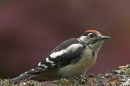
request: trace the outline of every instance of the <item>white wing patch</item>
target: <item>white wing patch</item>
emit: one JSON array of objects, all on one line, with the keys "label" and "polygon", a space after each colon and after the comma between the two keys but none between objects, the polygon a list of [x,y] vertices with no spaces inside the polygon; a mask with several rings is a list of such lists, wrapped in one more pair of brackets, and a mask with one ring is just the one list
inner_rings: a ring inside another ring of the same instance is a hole
[{"label": "white wing patch", "polygon": [[44,64],[41,64],[41,62],[39,62],[38,66],[43,66],[45,68],[49,67]]},{"label": "white wing patch", "polygon": [[46,61],[47,62],[52,63],[53,65],[54,62],[50,60],[49,59],[47,56]]},{"label": "white wing patch", "polygon": [[64,55],[62,54],[66,53],[70,51],[74,52],[75,51],[79,48],[83,46],[83,44],[82,46],[79,42],[78,44],[73,44],[68,47],[67,48],[60,51],[54,52],[49,56],[52,58],[57,58],[59,56]]},{"label": "white wing patch", "polygon": [[52,53],[50,56],[52,58],[56,58],[57,56],[61,56],[63,54],[67,52],[68,51],[63,50],[61,51]]}]

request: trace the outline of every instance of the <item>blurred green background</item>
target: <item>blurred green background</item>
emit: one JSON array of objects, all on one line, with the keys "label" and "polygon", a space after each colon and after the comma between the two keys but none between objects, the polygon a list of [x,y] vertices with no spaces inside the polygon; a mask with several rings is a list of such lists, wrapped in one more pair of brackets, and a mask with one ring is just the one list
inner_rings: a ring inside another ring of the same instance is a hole
[{"label": "blurred green background", "polygon": [[121,65],[129,64],[130,60],[130,0],[0,0],[0,78],[11,78],[17,76],[22,73],[30,69],[45,56],[55,47],[63,41],[72,38],[78,37],[85,31],[90,29],[94,29],[100,31],[103,35],[107,35],[111,37],[111,39],[106,41],[103,45],[98,55],[97,62],[88,71],[95,74],[108,72],[115,68],[116,66]]}]

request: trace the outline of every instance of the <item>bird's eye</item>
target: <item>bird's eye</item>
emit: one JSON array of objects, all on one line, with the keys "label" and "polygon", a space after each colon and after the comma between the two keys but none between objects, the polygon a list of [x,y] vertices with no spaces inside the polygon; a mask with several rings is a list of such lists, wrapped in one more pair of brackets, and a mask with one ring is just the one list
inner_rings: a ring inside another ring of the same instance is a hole
[{"label": "bird's eye", "polygon": [[91,39],[92,38],[95,36],[93,33],[89,33],[88,35]]}]

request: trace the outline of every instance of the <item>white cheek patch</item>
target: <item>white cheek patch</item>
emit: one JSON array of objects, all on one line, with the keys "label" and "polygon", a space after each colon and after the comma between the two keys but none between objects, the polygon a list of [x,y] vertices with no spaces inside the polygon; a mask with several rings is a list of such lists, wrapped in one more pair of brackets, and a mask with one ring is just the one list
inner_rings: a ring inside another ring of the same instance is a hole
[{"label": "white cheek patch", "polygon": [[74,52],[75,51],[79,48],[83,46],[84,45],[82,45],[78,43],[79,44],[73,44],[68,47],[67,48],[60,51],[55,52],[50,55],[51,58],[58,58],[56,57],[61,56],[66,53],[70,51]]},{"label": "white cheek patch", "polygon": [[54,62],[50,60],[49,59],[47,56],[46,61],[47,62],[53,64]]},{"label": "white cheek patch", "polygon": [[82,36],[77,40],[80,41],[86,41],[87,43],[87,38],[89,37],[85,36]]},{"label": "white cheek patch", "polygon": [[42,67],[47,68],[49,67],[44,64],[41,64],[41,62],[39,62],[38,66],[44,66]]}]

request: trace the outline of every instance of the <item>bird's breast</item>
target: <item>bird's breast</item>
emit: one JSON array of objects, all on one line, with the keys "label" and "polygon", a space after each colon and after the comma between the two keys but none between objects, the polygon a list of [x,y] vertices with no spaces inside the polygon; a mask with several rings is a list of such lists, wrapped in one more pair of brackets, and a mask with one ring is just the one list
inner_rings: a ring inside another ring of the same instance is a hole
[{"label": "bird's breast", "polygon": [[83,74],[85,74],[89,68],[96,60],[96,54],[93,58],[92,52],[87,46],[86,48],[81,55],[81,58],[77,63],[73,63],[63,67],[60,69],[59,68],[59,73],[60,73],[62,77],[68,77],[77,76]]}]

